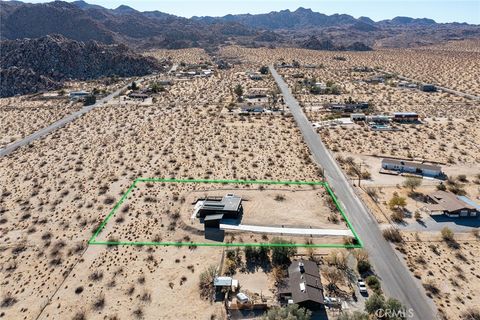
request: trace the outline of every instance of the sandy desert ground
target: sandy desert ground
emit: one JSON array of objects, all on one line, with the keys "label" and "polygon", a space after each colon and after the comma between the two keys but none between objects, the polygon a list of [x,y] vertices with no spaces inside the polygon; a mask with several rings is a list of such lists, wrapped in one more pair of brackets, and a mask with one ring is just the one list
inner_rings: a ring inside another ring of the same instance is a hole
[{"label": "sandy desert ground", "polygon": [[26,136],[48,125],[81,108],[81,104],[73,104],[66,98],[58,100],[39,100],[29,97],[14,97],[8,98],[0,99],[0,121],[1,125],[0,140],[0,149],[9,144]]},{"label": "sandy desert ground", "polygon": [[[97,238],[98,241],[129,241],[142,242],[146,241],[163,242],[187,242],[221,244],[222,240],[212,239],[205,235],[203,223],[193,216],[195,202],[207,196],[222,196],[232,193],[243,198],[243,214],[240,222],[245,225],[276,227],[335,229],[344,230],[348,229],[340,214],[336,209],[325,189],[319,186],[278,186],[274,187],[266,185],[217,185],[194,183],[141,183],[135,187]],[[312,237],[305,234],[294,236],[245,232],[234,232],[226,230],[223,242],[248,243],[267,243],[273,238],[278,238],[299,243],[343,243],[343,237]]]},{"label": "sandy desert ground", "polygon": [[[245,74],[269,63],[298,59],[302,63],[324,64],[318,76],[343,84],[353,98],[374,100],[379,111],[415,111],[427,118],[424,125],[406,127],[394,136],[382,135],[381,139],[363,128],[330,130],[322,135],[333,150],[334,143],[342,143],[337,147],[353,154],[392,153],[437,159],[457,165],[478,165],[477,139],[478,104],[440,93],[427,96],[418,92],[407,92],[387,86],[365,86],[354,81],[349,71],[351,67],[366,65],[381,66],[399,73],[474,93],[479,93],[477,51],[461,52],[435,48],[412,51],[385,51],[362,53],[342,53],[346,61],[333,60],[338,53],[290,49],[253,49],[225,47],[220,54],[244,61],[230,70],[216,70],[212,77],[177,82],[155,97],[151,104],[110,104],[95,110],[45,138],[0,160],[0,268],[2,292],[0,314],[4,319],[97,319],[166,318],[222,319],[224,315],[218,307],[200,299],[198,291],[199,274],[209,265],[217,265],[221,257],[221,248],[131,247],[88,246],[87,241],[112,207],[137,177],[292,180],[320,180],[320,172],[314,164],[293,119],[288,115],[241,116],[224,112],[226,106],[236,99],[232,88],[241,83],[245,90],[261,86],[275,92],[276,88],[270,77],[258,82],[247,80]],[[205,52],[194,49],[148,53],[160,59],[171,56],[174,62],[198,63],[210,59]],[[8,131],[8,136],[24,135],[50,121],[37,120],[27,125],[10,115],[5,121],[11,121],[16,131]],[[179,308],[179,302],[187,296],[189,308]],[[456,305],[460,308],[453,316],[465,311],[468,303]],[[328,140],[336,135],[344,137],[341,142]],[[1,99],[1,106],[8,106],[11,102]],[[479,291],[470,293],[474,302]],[[356,132],[348,141],[346,134]],[[413,147],[411,142],[413,134],[416,140]]]},{"label": "sandy desert ground", "polygon": [[[218,262],[215,251],[202,251],[206,256],[194,254],[187,248],[138,248],[128,247],[110,248],[87,245],[87,241],[112,206],[137,177],[297,180],[320,180],[319,172],[312,162],[293,119],[287,116],[227,117],[219,115],[226,102],[232,99],[232,89],[237,83],[235,72],[244,70],[221,71],[210,78],[179,82],[157,97],[157,102],[150,106],[123,106],[109,105],[95,110],[45,138],[0,160],[1,255],[0,264],[2,293],[3,306],[0,310],[4,318],[35,319],[72,318],[78,313],[89,319],[120,318],[128,320],[139,305],[144,305],[136,314],[150,318],[171,316],[172,320],[180,317],[205,319],[216,313],[215,307],[194,300],[198,293],[187,291],[191,301],[190,309],[182,308],[175,312],[171,311],[184,291],[173,294],[169,288],[156,289],[158,281],[179,286],[177,274],[164,271],[177,266],[175,259],[180,259],[182,267],[195,266],[195,272],[203,271],[206,264]],[[137,288],[132,297],[123,290],[147,272],[149,281]],[[198,275],[186,270],[187,281],[184,290],[194,290],[198,284]],[[106,285],[120,267],[124,269],[115,279],[116,284],[110,290]],[[151,291],[152,303],[140,302],[138,296]],[[154,265],[155,260],[161,266],[150,273],[147,269],[148,264]],[[103,272],[103,276],[91,275],[97,269]],[[79,294],[74,293],[81,285],[85,289]],[[102,290],[105,296],[103,305],[101,300]],[[155,290],[165,290],[165,295]]]},{"label": "sandy desert ground", "polygon": [[[285,48],[270,49],[266,48],[251,49],[232,46],[222,48],[222,54],[241,57],[245,60],[267,64],[281,60],[290,63],[293,59],[305,64],[323,65],[327,68],[333,66],[341,68],[348,68],[364,66],[377,67],[385,71],[397,74],[425,82],[432,82],[438,85],[465,92],[478,95],[480,91],[480,81],[476,74],[480,67],[480,54],[472,42],[450,44],[450,48],[457,44],[456,50],[447,50],[443,47],[430,47],[411,49],[383,49],[367,52],[340,52],[316,51],[303,49]],[[346,61],[334,60],[335,55],[345,57]]]},{"label": "sandy desert ground", "polygon": [[480,287],[478,267],[480,262],[479,257],[480,248],[478,236],[470,235],[459,235],[456,248],[441,240],[439,235],[434,236],[411,233],[405,236],[406,242],[403,246],[405,259],[409,268],[416,278],[420,279],[427,292],[427,295],[433,299],[442,319],[472,319],[468,312],[478,309],[477,299],[480,294]]}]

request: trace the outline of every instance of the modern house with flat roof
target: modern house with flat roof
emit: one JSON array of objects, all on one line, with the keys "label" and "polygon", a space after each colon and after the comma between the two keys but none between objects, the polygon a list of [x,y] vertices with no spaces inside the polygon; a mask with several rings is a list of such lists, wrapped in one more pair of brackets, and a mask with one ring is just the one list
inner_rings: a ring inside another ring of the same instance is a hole
[{"label": "modern house with flat roof", "polygon": [[464,196],[457,196],[452,193],[444,191],[436,191],[436,192],[429,194],[428,198],[430,202],[426,206],[427,211],[428,209],[430,215],[445,215],[449,217],[475,217],[480,215],[480,205],[477,204],[470,199]]},{"label": "modern house with flat roof", "polygon": [[321,283],[320,272],[319,268],[316,262],[302,259],[302,260],[296,260],[291,263],[288,269],[288,277],[286,286],[279,289],[280,299],[284,302],[298,304],[299,306],[314,310],[322,308],[324,304],[324,300],[323,287]]},{"label": "modern house with flat roof", "polygon": [[443,174],[440,166],[436,165],[432,165],[423,163],[418,163],[410,161],[399,160],[395,159],[382,159],[382,169],[386,170],[395,171],[402,173],[409,173],[416,174],[429,177],[441,177]]},{"label": "modern house with flat roof", "polygon": [[242,198],[238,196],[232,194],[228,194],[222,198],[216,197],[207,197],[202,203],[196,213],[197,217],[206,219],[210,216],[215,216],[216,220],[220,220],[224,218],[231,219],[235,219],[239,217],[243,212],[242,202]]}]

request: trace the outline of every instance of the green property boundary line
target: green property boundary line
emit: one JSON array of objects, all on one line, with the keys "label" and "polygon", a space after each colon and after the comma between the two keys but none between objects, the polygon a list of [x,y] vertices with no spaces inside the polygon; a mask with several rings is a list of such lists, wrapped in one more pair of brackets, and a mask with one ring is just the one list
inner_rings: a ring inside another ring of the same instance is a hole
[{"label": "green property boundary line", "polygon": [[[281,181],[259,180],[221,180],[199,179],[173,179],[151,178],[137,178],[123,195],[93,234],[88,243],[94,245],[123,246],[194,246],[217,247],[287,247],[320,248],[344,248],[348,249],[357,248],[363,248],[363,243],[354,229],[341,206],[337,198],[327,182],[319,181]],[[286,244],[278,243],[213,243],[191,242],[172,242],[118,241],[97,241],[96,239],[103,229],[132,191],[140,183],[149,183],[147,182],[176,183],[205,183],[228,184],[247,184],[270,185],[318,185],[325,188],[354,236],[355,244],[312,244],[290,243]]]}]

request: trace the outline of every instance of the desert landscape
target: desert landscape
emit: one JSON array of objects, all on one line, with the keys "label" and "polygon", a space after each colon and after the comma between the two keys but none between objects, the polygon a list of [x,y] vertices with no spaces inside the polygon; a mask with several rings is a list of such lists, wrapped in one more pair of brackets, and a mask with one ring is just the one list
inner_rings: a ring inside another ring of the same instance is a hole
[{"label": "desert landscape", "polygon": [[[8,28],[9,59],[3,59],[1,71],[6,73],[0,104],[0,319],[242,319],[244,309],[252,312],[252,319],[284,319],[274,314],[292,307],[289,267],[296,263],[303,281],[306,262],[316,275],[308,286],[306,280],[294,286],[302,292],[321,291],[322,312],[314,311],[314,317],[348,320],[355,310],[364,318],[378,319],[374,302],[405,312],[407,301],[396,301],[394,282],[412,279],[411,285],[442,320],[477,320],[480,313],[476,302],[479,298],[479,218],[472,213],[480,211],[480,52],[475,25],[455,26],[450,37],[464,33],[462,40],[421,42],[402,48],[382,45],[384,30],[397,29],[396,37],[422,28],[424,21],[413,21],[411,27],[352,18],[352,26],[337,25],[329,34],[354,29],[350,39],[362,39],[357,28],[375,28],[366,44],[305,38],[299,30],[251,29],[241,24],[248,16],[184,19],[156,11],[140,13],[126,6],[103,10],[80,2],[46,5],[44,10],[74,12],[94,33],[44,36],[33,39],[21,28]],[[217,217],[214,236],[197,209],[210,198],[235,197],[242,198],[242,212],[236,221]],[[13,151],[6,149],[14,143],[89,105],[95,106],[80,117]],[[334,194],[345,196],[337,203],[321,185],[242,183],[197,183],[194,179],[227,180],[304,181],[330,183]],[[379,240],[368,244],[360,241],[346,216],[376,228]],[[38,64],[26,63],[17,52],[42,47],[31,60],[64,55],[68,58]],[[432,195],[443,191],[465,206],[437,214],[442,202]],[[417,164],[416,172],[385,168],[384,160]],[[385,271],[393,264],[407,275],[388,284]],[[9,19],[21,3],[2,4]],[[314,235],[308,230],[327,230],[337,235]],[[382,260],[383,242],[393,258]],[[330,47],[324,50],[309,50],[313,43]],[[134,33],[118,22],[140,26]],[[313,15],[308,9],[282,13]],[[184,183],[170,183],[154,179],[183,179]],[[36,79],[42,84],[35,91],[29,83]],[[396,115],[415,118],[411,121],[397,121]],[[18,88],[5,83],[18,78]],[[286,83],[285,91],[272,67]],[[331,159],[338,176],[326,165]],[[314,148],[324,144],[324,155]],[[295,234],[278,230],[301,229]],[[228,285],[216,285],[220,278]],[[75,14],[69,18],[77,26]]]}]

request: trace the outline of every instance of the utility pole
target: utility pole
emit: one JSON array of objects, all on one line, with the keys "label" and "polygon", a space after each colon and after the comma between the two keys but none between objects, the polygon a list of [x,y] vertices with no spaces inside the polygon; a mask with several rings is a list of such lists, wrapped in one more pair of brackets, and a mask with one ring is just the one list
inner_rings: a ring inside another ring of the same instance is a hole
[{"label": "utility pole", "polygon": [[360,188],[361,180],[361,170],[362,164],[360,161],[360,166],[358,174],[358,185]]}]

